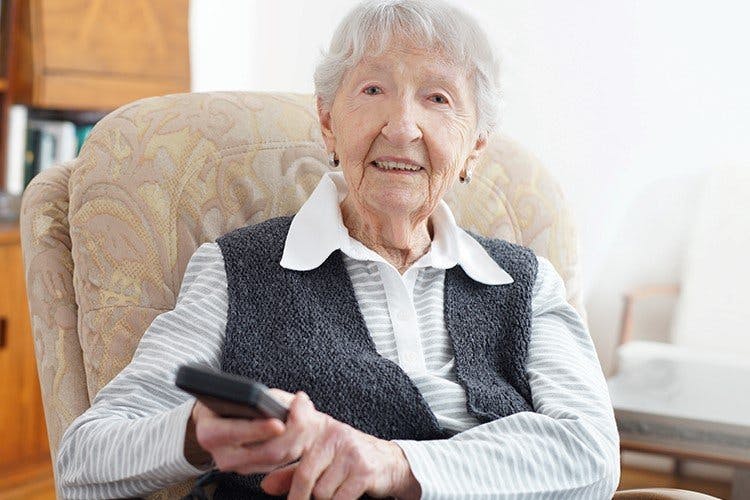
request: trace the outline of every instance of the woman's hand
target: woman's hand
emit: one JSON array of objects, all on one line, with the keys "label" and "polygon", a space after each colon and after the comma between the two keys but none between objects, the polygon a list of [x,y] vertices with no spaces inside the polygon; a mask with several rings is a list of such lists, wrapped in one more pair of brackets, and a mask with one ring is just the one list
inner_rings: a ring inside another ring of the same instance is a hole
[{"label": "woman's hand", "polygon": [[421,490],[400,447],[394,443],[373,437],[316,410],[307,395],[302,392],[293,395],[277,389],[272,389],[274,396],[289,404],[289,413],[286,423],[273,419],[246,420],[221,418],[199,402],[195,403],[185,442],[185,455],[193,465],[206,464],[212,457],[218,469],[243,474],[271,472],[260,485],[269,493],[279,495],[287,493],[290,500],[314,498],[355,499],[366,493],[378,497],[418,498]]},{"label": "woman's hand", "polygon": [[[289,462],[265,463],[253,462],[247,447],[273,438],[282,434],[285,429],[284,423],[277,419],[233,419],[221,417],[197,400],[187,426],[184,451],[186,459],[192,464],[199,467],[213,461],[220,470],[237,472],[243,474],[266,472],[277,468]],[[291,401],[293,395],[272,388],[273,394],[283,401]]]},{"label": "woman's hand", "polygon": [[365,493],[377,497],[394,496],[400,498],[418,498],[421,490],[400,447],[394,443],[373,437],[317,411],[306,394],[302,392],[295,395],[291,403],[284,433],[265,442],[248,446],[254,461],[260,463],[272,463],[300,461],[269,473],[260,485],[267,492],[275,495],[288,494],[289,500],[316,498],[356,499]]}]

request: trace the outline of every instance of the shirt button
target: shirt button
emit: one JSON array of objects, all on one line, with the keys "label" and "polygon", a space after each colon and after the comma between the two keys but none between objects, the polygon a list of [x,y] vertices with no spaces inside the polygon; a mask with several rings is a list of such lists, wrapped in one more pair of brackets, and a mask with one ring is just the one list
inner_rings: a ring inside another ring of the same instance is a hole
[{"label": "shirt button", "polygon": [[404,356],[404,361],[409,364],[412,364],[416,362],[416,355],[412,352],[406,352]]},{"label": "shirt button", "polygon": [[410,316],[408,311],[401,310],[403,311],[398,312],[397,317],[400,321],[406,321],[408,320]]}]

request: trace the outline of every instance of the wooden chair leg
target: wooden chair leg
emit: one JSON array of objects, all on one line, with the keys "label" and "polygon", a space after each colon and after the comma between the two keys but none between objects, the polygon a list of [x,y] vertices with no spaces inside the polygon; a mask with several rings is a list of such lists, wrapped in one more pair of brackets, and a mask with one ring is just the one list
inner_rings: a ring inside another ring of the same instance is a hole
[{"label": "wooden chair leg", "polygon": [[682,459],[678,458],[674,458],[673,469],[673,474],[676,476],[684,476],[684,462]]}]

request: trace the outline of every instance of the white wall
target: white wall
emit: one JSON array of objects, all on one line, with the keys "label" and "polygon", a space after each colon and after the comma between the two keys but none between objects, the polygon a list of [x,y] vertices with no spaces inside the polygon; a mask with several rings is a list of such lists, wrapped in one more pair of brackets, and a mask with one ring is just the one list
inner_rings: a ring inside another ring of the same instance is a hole
[{"label": "white wall", "polygon": [[[504,56],[506,99],[502,128],[542,159],[559,179],[579,221],[585,277],[584,286],[592,333],[606,368],[620,316],[622,290],[641,283],[679,281],[681,257],[694,199],[703,173],[716,164],[747,159],[747,132],[750,128],[750,70],[746,61],[750,37],[743,24],[750,14],[745,2],[682,2],[677,0],[609,2],[595,0],[518,2],[514,0],[466,0],[460,3],[478,18]],[[337,22],[354,2],[345,0],[305,1],[193,0],[191,6],[191,48],[194,90],[241,89],[312,92],[312,71],[320,51],[327,43]]]}]

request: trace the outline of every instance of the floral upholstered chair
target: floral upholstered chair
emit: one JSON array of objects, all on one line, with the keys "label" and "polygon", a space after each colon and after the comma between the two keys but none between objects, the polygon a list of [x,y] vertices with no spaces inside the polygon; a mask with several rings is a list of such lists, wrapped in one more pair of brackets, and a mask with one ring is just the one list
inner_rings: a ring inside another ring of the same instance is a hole
[{"label": "floral upholstered chair", "polygon": [[[92,399],[130,360],[142,334],[157,315],[174,307],[187,262],[198,246],[236,228],[297,211],[329,167],[322,143],[312,95],[221,92],[171,95],[140,100],[114,111],[96,125],[77,159],[42,172],[27,188],[23,201],[21,226],[29,304],[52,456],[66,427],[89,406]],[[526,245],[549,259],[564,279],[571,304],[583,315],[575,231],[559,186],[532,156],[504,137],[493,137],[470,185],[458,185],[448,199],[460,225],[478,233]],[[184,484],[154,495],[172,498],[185,491]]]}]

